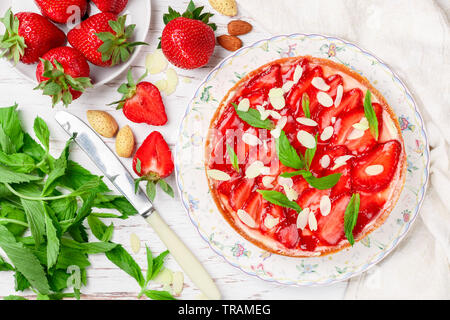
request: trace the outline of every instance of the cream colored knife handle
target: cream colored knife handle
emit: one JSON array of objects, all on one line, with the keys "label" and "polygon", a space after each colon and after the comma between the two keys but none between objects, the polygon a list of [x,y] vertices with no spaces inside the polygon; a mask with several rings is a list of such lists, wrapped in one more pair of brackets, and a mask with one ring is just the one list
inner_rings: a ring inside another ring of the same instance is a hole
[{"label": "cream colored knife handle", "polygon": [[169,227],[155,210],[146,220],[148,223],[155,231],[166,246],[179,265],[191,280],[202,292],[207,298],[214,300],[221,300],[221,295],[217,287],[205,269],[193,254],[179,238]]}]

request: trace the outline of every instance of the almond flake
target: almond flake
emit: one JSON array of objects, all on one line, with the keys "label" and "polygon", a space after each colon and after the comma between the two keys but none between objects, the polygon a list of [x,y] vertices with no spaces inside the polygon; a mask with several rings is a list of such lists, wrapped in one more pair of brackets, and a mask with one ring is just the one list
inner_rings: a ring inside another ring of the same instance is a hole
[{"label": "almond flake", "polygon": [[273,188],[274,186],[273,187],[272,183],[275,179],[275,177],[269,176],[265,176],[262,178],[262,182],[264,186],[264,187],[269,188]]},{"label": "almond flake", "polygon": [[260,173],[261,174],[266,175],[270,174],[270,167],[264,166],[262,168],[261,166]]},{"label": "almond flake", "polygon": [[241,100],[238,105],[237,110],[241,111],[246,112],[248,111],[250,106],[250,102],[248,98],[245,98]]},{"label": "almond flake", "polygon": [[183,290],[184,284],[184,274],[181,272],[178,271],[173,273],[173,279],[172,286],[173,292],[175,296],[180,296]]},{"label": "almond flake", "polygon": [[207,175],[211,178],[215,180],[222,181],[226,181],[231,179],[230,175],[222,171],[215,169],[210,169],[208,170],[207,171]]},{"label": "almond flake", "polygon": [[256,108],[259,112],[260,114],[260,119],[264,121],[265,120],[269,117],[269,114],[267,110],[265,110],[263,106],[260,105],[256,106]]},{"label": "almond flake", "polygon": [[287,82],[283,84],[282,88],[285,93],[289,92],[295,84],[295,82],[293,81],[287,81]]},{"label": "almond flake", "polygon": [[360,121],[359,122],[352,125],[352,127],[359,130],[364,131],[368,129],[369,129],[369,123],[366,117],[362,117]]},{"label": "almond flake", "polygon": [[296,84],[301,78],[303,73],[303,68],[299,65],[297,65],[294,71],[293,80]]},{"label": "almond flake", "polygon": [[155,86],[157,87],[160,92],[164,92],[167,88],[168,87],[168,83],[167,80],[163,79],[161,80],[159,80],[155,82]]},{"label": "almond flake", "polygon": [[309,208],[305,208],[299,213],[296,222],[297,228],[302,230],[305,228],[308,223],[308,219],[310,211],[310,209]]},{"label": "almond flake", "polygon": [[347,140],[355,140],[360,138],[365,135],[365,131],[357,129],[353,129],[351,133],[347,136]]},{"label": "almond flake", "polygon": [[325,141],[331,138],[334,132],[334,128],[331,126],[325,127],[320,137],[321,140],[324,141]]},{"label": "almond flake", "polygon": [[134,233],[133,232],[130,236],[130,240],[131,248],[133,252],[133,253],[138,254],[141,248],[141,243],[139,237]]},{"label": "almond flake", "polygon": [[256,223],[252,217],[245,211],[241,209],[240,208],[237,212],[237,214],[240,220],[249,227],[252,228],[256,228]]},{"label": "almond flake", "polygon": [[293,182],[292,178],[288,178],[280,176],[279,175],[277,180],[279,185],[284,186],[292,187],[293,186]]},{"label": "almond flake", "polygon": [[156,49],[155,52],[148,54],[146,58],[146,67],[149,73],[152,74],[156,74],[160,73],[166,69],[168,65],[168,62],[166,58],[161,49]]},{"label": "almond flake", "polygon": [[354,157],[355,156],[347,155],[343,155],[345,156],[341,156],[335,159],[335,164],[332,169],[333,170],[334,170],[346,164],[346,162],[350,159]]},{"label": "almond flake", "polygon": [[308,221],[309,229],[312,231],[316,231],[317,229],[317,221],[314,212],[311,211],[309,214]]},{"label": "almond flake", "polygon": [[322,216],[326,216],[330,213],[331,209],[331,203],[330,198],[326,195],[325,195],[321,197],[320,204],[320,211],[322,215]]},{"label": "almond flake", "polygon": [[268,214],[267,214],[264,220],[264,225],[267,229],[271,229],[277,225],[278,225],[279,221],[279,218],[274,218],[272,215]]},{"label": "almond flake", "polygon": [[262,142],[257,136],[256,136],[250,133],[246,132],[242,135],[242,141],[243,141],[247,144],[251,146],[256,146],[263,143]]},{"label": "almond flake", "polygon": [[276,125],[275,129],[274,129],[270,131],[271,135],[275,138],[279,138],[280,134],[281,134],[281,130],[283,129],[287,122],[287,118],[286,116],[282,116],[278,121]]},{"label": "almond flake", "polygon": [[330,164],[331,160],[329,156],[328,155],[324,155],[320,160],[320,162],[319,160],[321,166],[323,167],[321,168],[327,168]]},{"label": "almond flake", "polygon": [[173,281],[173,273],[170,269],[166,268],[164,268],[154,279],[155,282],[162,285],[171,285]]},{"label": "almond flake", "polygon": [[281,114],[276,111],[272,110],[267,110],[267,113],[273,118],[278,120],[281,119],[282,115],[281,117]]},{"label": "almond flake", "polygon": [[284,108],[285,106],[284,90],[281,88],[272,88],[269,92],[269,98],[270,102],[272,105],[276,110],[280,110]]},{"label": "almond flake", "polygon": [[270,131],[272,137],[276,138],[276,139],[280,137],[281,131],[282,129],[278,127],[276,127],[276,128]]},{"label": "almond flake", "polygon": [[298,198],[298,194],[293,188],[286,185],[283,186],[283,187],[287,198],[291,201],[296,201]]},{"label": "almond flake", "polygon": [[336,117],[332,117],[331,119],[331,123],[334,124],[336,121]]},{"label": "almond flake", "polygon": [[313,149],[316,145],[315,137],[309,133],[303,130],[300,130],[297,135],[297,138],[300,143],[305,147],[309,149]]},{"label": "almond flake", "polygon": [[317,122],[309,118],[304,117],[300,117],[295,120],[301,124],[308,126],[317,126],[318,124]]},{"label": "almond flake", "polygon": [[316,88],[322,91],[328,91],[330,88],[331,87],[327,84],[326,83],[323,78],[319,77],[316,77],[312,79],[311,84]]},{"label": "almond flake", "polygon": [[366,167],[365,172],[367,175],[372,176],[378,175],[382,173],[384,170],[384,169],[383,165],[373,165]]},{"label": "almond flake", "polygon": [[261,170],[264,166],[264,165],[261,161],[257,160],[255,161],[247,167],[245,175],[247,179],[248,178],[251,179],[256,177],[260,175],[261,174]]},{"label": "almond flake", "polygon": [[333,101],[331,97],[326,93],[321,91],[319,91],[316,97],[317,97],[318,102],[323,106],[326,107],[330,107],[333,105]]},{"label": "almond flake", "polygon": [[343,87],[342,85],[338,85],[337,90],[335,101],[334,103],[335,107],[338,107],[340,104],[342,100],[343,94]]},{"label": "almond flake", "polygon": [[171,68],[166,71],[167,85],[166,89],[164,91],[166,95],[170,95],[174,93],[178,85],[179,80],[178,75],[174,69]]}]

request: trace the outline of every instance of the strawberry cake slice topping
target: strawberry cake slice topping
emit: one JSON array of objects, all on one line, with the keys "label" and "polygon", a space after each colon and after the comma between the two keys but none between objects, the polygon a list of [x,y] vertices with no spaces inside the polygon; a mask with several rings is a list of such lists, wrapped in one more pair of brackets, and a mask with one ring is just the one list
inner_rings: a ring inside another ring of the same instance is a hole
[{"label": "strawberry cake slice topping", "polygon": [[386,102],[367,81],[344,67],[327,60],[308,57],[297,57],[275,61],[253,72],[239,82],[221,106],[212,122],[211,132],[208,141],[206,170],[212,192],[225,217],[244,236],[269,251],[294,256],[320,255],[339,250],[354,243],[376,227],[380,219],[384,220],[395,202],[395,191],[401,187],[405,157],[402,138],[397,126],[385,129],[386,117],[396,124],[395,117]]}]

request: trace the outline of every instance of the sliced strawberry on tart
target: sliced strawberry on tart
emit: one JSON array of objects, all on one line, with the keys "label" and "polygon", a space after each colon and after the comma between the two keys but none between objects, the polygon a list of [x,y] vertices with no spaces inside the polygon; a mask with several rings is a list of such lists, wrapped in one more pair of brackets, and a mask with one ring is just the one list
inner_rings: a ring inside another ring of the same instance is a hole
[{"label": "sliced strawberry on tart", "polygon": [[318,256],[338,251],[353,244],[381,225],[388,216],[400,194],[404,182],[405,168],[404,144],[395,115],[381,94],[364,78],[344,66],[325,59],[309,57],[295,57],[274,61],[250,73],[234,86],[223,100],[212,121],[206,147],[206,172],[213,197],[225,218],[242,236],[264,249],[277,254],[301,257]]}]

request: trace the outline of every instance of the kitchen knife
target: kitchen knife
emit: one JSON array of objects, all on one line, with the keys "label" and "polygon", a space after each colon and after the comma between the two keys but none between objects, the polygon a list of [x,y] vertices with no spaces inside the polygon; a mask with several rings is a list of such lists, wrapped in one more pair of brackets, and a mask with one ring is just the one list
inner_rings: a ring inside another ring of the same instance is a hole
[{"label": "kitchen knife", "polygon": [[79,118],[65,111],[60,111],[55,114],[55,119],[70,136],[76,135],[74,140],[80,147],[90,158],[102,172],[106,178],[110,180],[120,193],[124,195],[127,199],[154,230],[183,270],[196,286],[201,290],[204,295],[210,299],[219,300],[221,296],[220,292],[207,272],[197,259],[187,247],[169,227],[160,216],[151,202],[140,187],[135,194],[135,186],[133,177],[116,156],[103,141],[98,134]]}]

